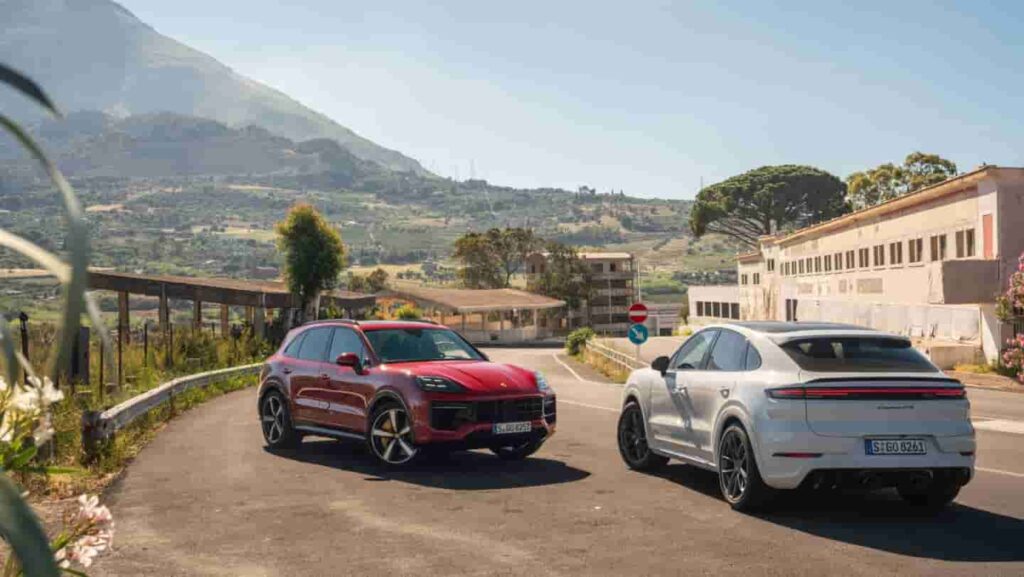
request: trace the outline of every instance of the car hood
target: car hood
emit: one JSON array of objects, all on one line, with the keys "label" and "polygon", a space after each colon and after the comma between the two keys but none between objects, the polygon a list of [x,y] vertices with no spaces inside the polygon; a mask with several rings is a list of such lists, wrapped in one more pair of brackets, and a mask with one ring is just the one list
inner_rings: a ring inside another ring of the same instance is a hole
[{"label": "car hood", "polygon": [[482,361],[434,361],[411,364],[406,367],[415,376],[436,376],[448,378],[462,385],[470,391],[482,393],[536,393],[537,389],[534,375],[531,371],[512,365]]}]

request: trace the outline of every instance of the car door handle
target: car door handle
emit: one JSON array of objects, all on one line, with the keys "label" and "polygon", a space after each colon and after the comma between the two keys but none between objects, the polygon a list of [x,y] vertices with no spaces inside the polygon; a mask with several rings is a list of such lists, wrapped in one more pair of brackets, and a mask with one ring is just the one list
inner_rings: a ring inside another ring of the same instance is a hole
[{"label": "car door handle", "polygon": [[285,367],[287,368],[283,368],[282,371],[285,374],[291,374],[293,371],[293,369],[289,368]]},{"label": "car door handle", "polygon": [[325,381],[329,381],[330,379],[329,375],[328,375],[325,373],[319,375],[319,379]]},{"label": "car door handle", "polygon": [[688,387],[685,385],[681,385],[677,384],[674,388],[674,392],[678,394],[682,394],[687,392]]}]

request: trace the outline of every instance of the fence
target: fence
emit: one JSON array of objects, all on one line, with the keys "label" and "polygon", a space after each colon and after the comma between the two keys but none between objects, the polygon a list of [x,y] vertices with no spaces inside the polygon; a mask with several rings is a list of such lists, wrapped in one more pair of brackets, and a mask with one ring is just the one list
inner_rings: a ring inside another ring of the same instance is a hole
[{"label": "fence", "polygon": [[587,350],[603,357],[609,361],[623,368],[627,371],[631,371],[638,368],[643,368],[649,366],[644,361],[638,360],[632,355],[618,350],[599,342],[595,339],[592,339],[585,344]]},{"label": "fence", "polygon": [[104,411],[88,411],[82,414],[82,438],[86,454],[93,455],[100,444],[137,419],[165,402],[173,404],[174,397],[194,388],[204,388],[209,385],[232,378],[258,374],[263,363],[255,363],[247,365],[211,371],[177,378],[136,396]]}]

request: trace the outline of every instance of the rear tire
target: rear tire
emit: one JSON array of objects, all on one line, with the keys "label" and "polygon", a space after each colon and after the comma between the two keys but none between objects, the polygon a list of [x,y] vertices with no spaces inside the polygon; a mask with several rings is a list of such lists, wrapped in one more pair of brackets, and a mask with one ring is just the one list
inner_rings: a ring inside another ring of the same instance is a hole
[{"label": "rear tire", "polygon": [[938,512],[944,509],[954,501],[961,488],[962,484],[949,480],[935,480],[927,489],[919,491],[913,491],[897,486],[897,492],[903,500],[912,506],[926,512]]},{"label": "rear tire", "polygon": [[538,451],[544,443],[545,439],[537,439],[535,440],[527,441],[518,445],[502,446],[490,447],[490,449],[498,458],[508,461],[517,461],[524,460]]},{"label": "rear tire", "polygon": [[296,448],[302,440],[302,435],[294,429],[288,404],[284,396],[275,389],[265,394],[260,404],[261,428],[267,446],[274,449]]},{"label": "rear tire", "polygon": [[774,495],[774,491],[764,483],[758,469],[754,452],[746,431],[738,424],[731,424],[722,434],[718,448],[718,467],[720,488],[724,498],[735,511],[753,511],[764,507]]},{"label": "rear tire", "polygon": [[650,471],[664,466],[668,462],[668,458],[652,452],[647,442],[646,432],[642,410],[635,401],[631,401],[623,408],[618,424],[618,445],[620,454],[623,460],[630,469],[641,471]]}]

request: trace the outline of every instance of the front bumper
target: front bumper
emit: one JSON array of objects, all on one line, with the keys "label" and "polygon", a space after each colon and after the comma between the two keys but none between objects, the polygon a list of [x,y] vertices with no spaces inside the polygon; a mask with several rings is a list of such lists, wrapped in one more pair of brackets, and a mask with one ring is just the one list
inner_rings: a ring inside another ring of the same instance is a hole
[{"label": "front bumper", "polygon": [[[461,448],[476,448],[493,446],[497,444],[518,444],[525,441],[550,437],[556,431],[557,413],[557,402],[554,394],[510,397],[482,398],[456,398],[434,396],[417,405],[414,432],[416,444],[441,444]],[[494,434],[495,423],[530,422],[530,431],[521,433]]]}]

